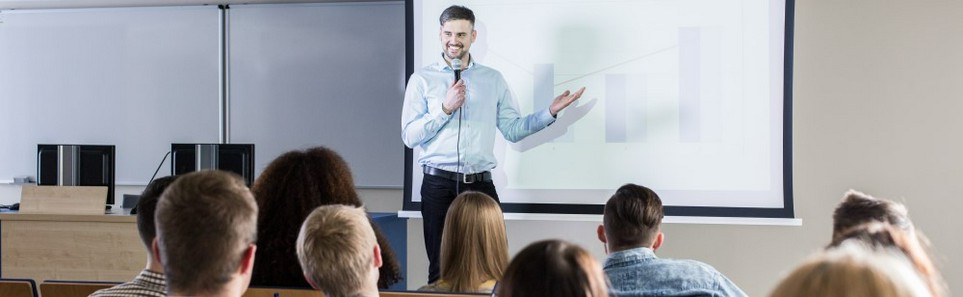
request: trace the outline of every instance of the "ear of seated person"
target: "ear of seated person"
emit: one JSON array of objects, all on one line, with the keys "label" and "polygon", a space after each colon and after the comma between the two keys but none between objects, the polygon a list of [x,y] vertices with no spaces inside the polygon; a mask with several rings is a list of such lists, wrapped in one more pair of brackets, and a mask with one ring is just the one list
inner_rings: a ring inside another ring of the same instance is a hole
[{"label": "ear of seated person", "polygon": [[498,204],[492,197],[480,192],[467,191],[461,194],[453,201],[447,213],[442,237],[441,254],[441,276],[439,280],[418,289],[422,291],[476,293],[491,293],[497,281],[502,275],[508,264],[508,248],[504,217]]},{"label": "ear of seated person", "polygon": [[163,267],[155,258],[151,250],[151,246],[156,236],[155,220],[154,215],[158,200],[166,188],[175,180],[178,176],[168,176],[153,180],[142,193],[137,205],[138,212],[136,218],[138,231],[144,245],[148,252],[147,264],[144,270],[131,281],[110,288],[99,290],[89,296],[93,297],[124,296],[166,296],[166,284]]},{"label": "ear of seated person", "polygon": [[619,296],[745,296],[744,292],[721,273],[709,265],[698,261],[658,258],[655,253],[662,245],[665,237],[661,230],[661,224],[664,214],[661,200],[656,193],[649,188],[633,184],[626,184],[617,190],[604,206],[603,225],[598,227],[597,236],[605,245],[608,255],[604,263],[603,268],[611,283],[612,294]]}]

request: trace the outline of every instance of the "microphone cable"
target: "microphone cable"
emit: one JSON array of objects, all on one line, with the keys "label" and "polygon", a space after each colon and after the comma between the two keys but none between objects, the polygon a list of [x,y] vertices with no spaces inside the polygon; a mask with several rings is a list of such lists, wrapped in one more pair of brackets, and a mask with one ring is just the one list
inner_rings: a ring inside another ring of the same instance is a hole
[{"label": "microphone cable", "polygon": [[[147,185],[150,186],[151,182],[152,183],[163,164],[166,160],[166,159],[171,153],[171,151],[168,151],[164,156],[158,166],[154,173],[150,179]],[[138,210],[136,204],[131,210],[130,214],[132,215],[137,214]]]},{"label": "microphone cable", "polygon": [[148,186],[154,180],[159,171],[166,159],[171,153],[171,151],[168,151],[164,156],[158,166],[148,183]]},{"label": "microphone cable", "polygon": [[[462,109],[465,102],[463,101],[462,105],[455,111],[458,112],[458,123],[456,135],[456,170],[455,193],[456,198],[460,193],[460,187],[461,181],[457,179],[457,174],[462,174],[464,180],[464,173],[461,172],[462,164],[460,152],[460,139],[461,125],[463,120],[463,116]],[[456,78],[455,83],[457,83],[461,79],[460,75],[462,70],[461,59],[453,59],[451,65]],[[467,90],[465,95],[467,101]]]},{"label": "microphone cable", "polygon": [[461,181],[457,179],[457,174],[462,174],[464,180],[464,173],[461,173],[462,162],[460,156],[460,136],[462,120],[463,120],[462,107],[459,107],[457,111],[459,113],[458,118],[458,124],[456,136],[456,162],[457,166],[455,186],[455,192],[456,198],[460,193],[460,185]]}]

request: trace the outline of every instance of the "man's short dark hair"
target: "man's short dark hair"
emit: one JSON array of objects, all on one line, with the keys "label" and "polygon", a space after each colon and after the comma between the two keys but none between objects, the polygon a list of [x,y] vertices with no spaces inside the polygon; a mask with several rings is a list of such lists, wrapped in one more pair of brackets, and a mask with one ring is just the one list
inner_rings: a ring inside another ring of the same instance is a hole
[{"label": "man's short dark hair", "polygon": [[158,200],[168,186],[176,180],[177,176],[168,176],[154,179],[145,189],[141,194],[136,209],[137,209],[136,218],[138,231],[141,239],[150,254],[152,242],[156,236],[156,232],[154,216]]},{"label": "man's short dark hair", "polygon": [[439,18],[440,24],[442,27],[447,21],[458,20],[466,20],[470,22],[473,27],[475,22],[475,17],[473,11],[464,6],[452,5],[443,11]]},{"label": "man's short dark hair", "polygon": [[634,184],[626,184],[619,188],[616,192],[607,202],[604,209],[603,221],[607,240],[611,248],[617,250],[652,245],[660,229],[661,222],[664,216],[662,202],[658,195],[652,190],[646,187]]},{"label": "man's short dark hair", "polygon": [[862,224],[876,221],[890,224],[907,232],[912,232],[913,225],[908,216],[905,206],[900,203],[883,199],[879,199],[855,190],[850,190],[845,195],[843,200],[834,211],[833,218],[833,237],[839,236],[844,231]]}]

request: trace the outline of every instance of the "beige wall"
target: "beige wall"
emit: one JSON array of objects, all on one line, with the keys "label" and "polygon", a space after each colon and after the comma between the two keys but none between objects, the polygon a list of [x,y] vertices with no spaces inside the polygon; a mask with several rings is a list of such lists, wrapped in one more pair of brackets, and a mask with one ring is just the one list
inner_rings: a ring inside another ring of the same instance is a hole
[{"label": "beige wall", "polygon": [[[954,218],[963,207],[963,63],[963,1],[935,0],[799,0],[796,6],[795,62],[793,128],[794,197],[797,217],[803,219],[802,227],[726,225],[665,225],[666,244],[658,253],[664,257],[691,258],[708,262],[726,274],[752,296],[764,296],[788,270],[827,241],[830,233],[830,213],[846,189],[856,188],[878,196],[904,200],[915,222],[931,238],[944,274],[953,291],[963,290],[963,236],[957,235],[962,222]],[[583,245],[601,260],[604,254],[594,235],[597,223],[581,222],[509,221],[508,225],[512,255],[532,241],[548,238],[563,238]],[[420,219],[409,222],[409,285],[417,288],[427,277]],[[362,196],[372,211],[392,211],[400,208],[402,192],[398,190],[361,190]],[[0,203],[16,202],[19,187],[0,186]]]}]

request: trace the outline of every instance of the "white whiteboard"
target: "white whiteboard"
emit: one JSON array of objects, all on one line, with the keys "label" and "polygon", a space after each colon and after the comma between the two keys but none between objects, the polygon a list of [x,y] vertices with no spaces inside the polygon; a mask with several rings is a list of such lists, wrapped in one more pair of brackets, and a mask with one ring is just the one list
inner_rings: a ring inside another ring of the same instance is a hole
[{"label": "white whiteboard", "polygon": [[321,145],[334,149],[345,158],[352,170],[357,185],[367,187],[401,187],[403,183],[404,153],[399,127],[405,80],[405,53],[404,4],[400,2],[369,3],[291,4],[283,5],[233,5],[230,10],[230,134],[232,143],[254,143],[256,147],[256,174],[260,173],[271,160],[287,151]]},{"label": "white whiteboard", "polygon": [[[15,176],[36,175],[36,152],[38,143],[95,144],[116,144],[116,184],[146,184],[172,142],[218,142],[218,9],[212,5],[191,7],[170,7],[1,11],[0,16],[0,120],[0,181],[9,181]],[[161,174],[170,172],[168,161],[161,169]]]}]

